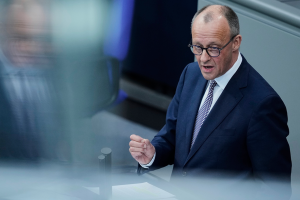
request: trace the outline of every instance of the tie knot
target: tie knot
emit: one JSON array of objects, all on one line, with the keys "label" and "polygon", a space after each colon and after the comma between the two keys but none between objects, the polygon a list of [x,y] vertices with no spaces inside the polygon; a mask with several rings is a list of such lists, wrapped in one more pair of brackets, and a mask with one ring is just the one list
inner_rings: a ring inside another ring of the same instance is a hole
[{"label": "tie knot", "polygon": [[211,80],[210,83],[210,89],[214,89],[214,88],[217,84],[218,83],[214,80]]}]

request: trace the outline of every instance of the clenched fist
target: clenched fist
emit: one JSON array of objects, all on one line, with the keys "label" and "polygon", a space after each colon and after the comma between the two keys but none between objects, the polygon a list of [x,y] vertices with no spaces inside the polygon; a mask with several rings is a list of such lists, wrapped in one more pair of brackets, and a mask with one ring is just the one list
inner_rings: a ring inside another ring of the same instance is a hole
[{"label": "clenched fist", "polygon": [[151,144],[149,140],[133,134],[133,135],[130,136],[131,141],[129,142],[129,146],[130,146],[129,150],[132,156],[135,160],[141,164],[148,164],[152,159],[155,153],[155,147]]}]

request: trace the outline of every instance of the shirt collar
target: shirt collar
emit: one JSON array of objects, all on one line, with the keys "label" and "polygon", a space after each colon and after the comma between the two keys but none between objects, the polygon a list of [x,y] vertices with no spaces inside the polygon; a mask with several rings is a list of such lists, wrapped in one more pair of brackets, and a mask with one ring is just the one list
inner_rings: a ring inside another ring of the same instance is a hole
[{"label": "shirt collar", "polygon": [[232,77],[238,69],[242,62],[242,57],[240,53],[239,52],[238,58],[236,62],[234,64],[226,73],[221,76],[214,79],[217,82],[218,86],[219,86],[224,90],[226,86]]}]

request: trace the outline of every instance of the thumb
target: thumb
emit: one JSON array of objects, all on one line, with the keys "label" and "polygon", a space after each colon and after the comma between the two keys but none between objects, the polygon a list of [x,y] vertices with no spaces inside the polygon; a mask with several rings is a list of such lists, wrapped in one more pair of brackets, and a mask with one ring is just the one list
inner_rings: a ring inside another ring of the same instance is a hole
[{"label": "thumb", "polygon": [[147,146],[151,144],[151,143],[148,139],[144,139],[143,141]]}]

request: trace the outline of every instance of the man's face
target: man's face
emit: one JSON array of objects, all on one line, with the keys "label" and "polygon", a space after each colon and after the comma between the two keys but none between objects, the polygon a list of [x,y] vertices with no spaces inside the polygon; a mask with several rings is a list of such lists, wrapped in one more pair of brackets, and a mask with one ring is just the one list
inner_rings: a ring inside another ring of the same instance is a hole
[{"label": "man's face", "polygon": [[[231,39],[229,26],[227,20],[222,16],[216,16],[213,21],[205,22],[200,14],[195,20],[192,27],[192,41],[193,45],[197,45],[204,48],[211,47],[216,47],[221,48]],[[196,55],[196,58],[203,76],[206,80],[212,80],[226,73],[233,65],[235,61],[233,58],[233,47],[231,42],[223,49],[218,57],[210,57],[207,53],[205,49],[201,55]]]},{"label": "man's face", "polygon": [[7,35],[6,45],[2,47],[5,55],[14,65],[19,67],[30,66],[35,66],[40,67],[45,64],[48,64],[51,53],[51,44],[47,40],[50,33],[47,28],[48,24],[46,12],[42,6],[34,1],[29,1],[25,0],[23,1],[16,1],[8,7],[7,16],[7,25],[6,29]]}]

